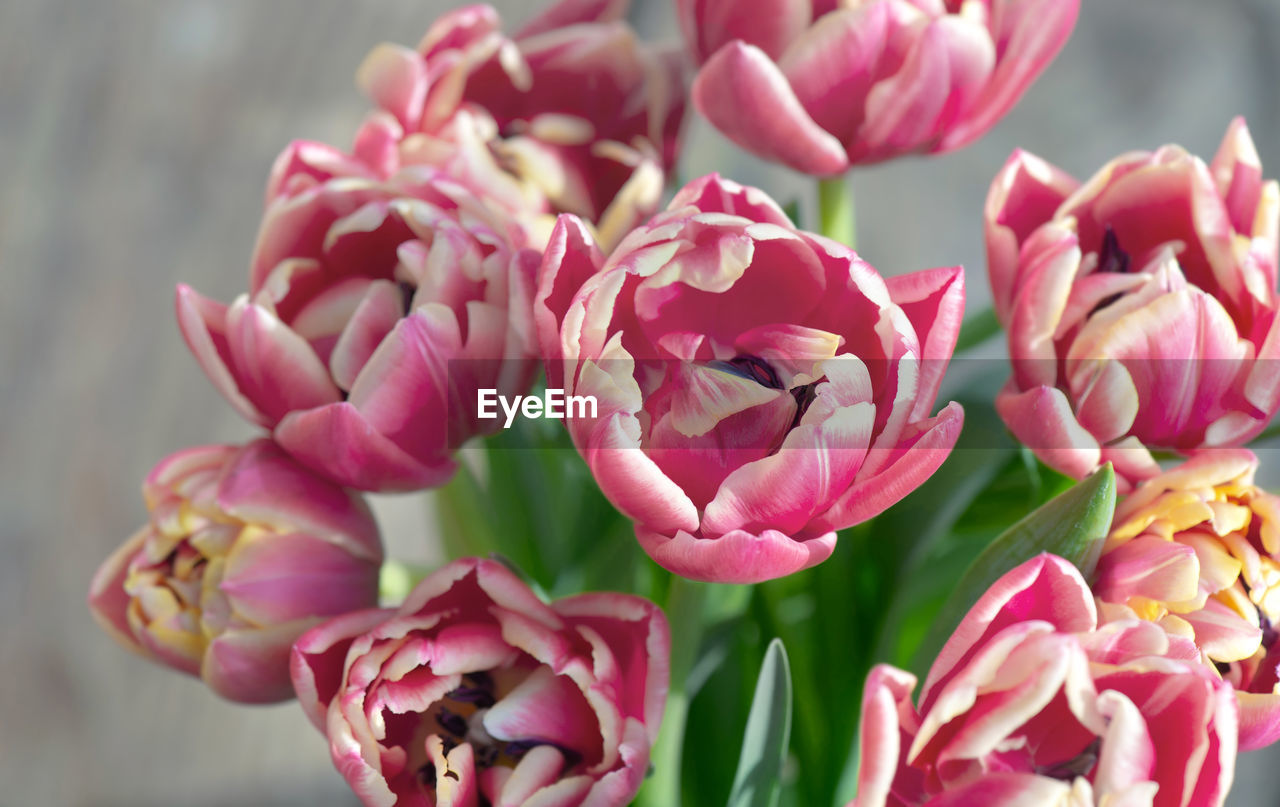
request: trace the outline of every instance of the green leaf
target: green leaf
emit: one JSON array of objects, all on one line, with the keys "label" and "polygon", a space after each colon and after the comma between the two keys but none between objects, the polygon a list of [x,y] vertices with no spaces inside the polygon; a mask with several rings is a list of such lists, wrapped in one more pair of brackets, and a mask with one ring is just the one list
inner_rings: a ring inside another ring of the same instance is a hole
[{"label": "green leaf", "polygon": [[966,318],[963,322],[954,351],[955,354],[960,354],[986,342],[1001,332],[1001,326],[992,308],[987,308]]},{"label": "green leaf", "polygon": [[777,807],[781,791],[782,768],[786,757],[790,733],[792,690],[787,654],[781,640],[775,638],[769,644],[757,682],[744,736],[739,762],[728,802],[729,807]]},{"label": "green leaf", "polygon": [[948,598],[921,649],[925,658],[932,660],[971,607],[993,583],[1010,570],[1041,553],[1055,554],[1073,563],[1087,579],[1091,576],[1104,540],[1110,528],[1116,500],[1115,476],[1111,465],[1107,464],[1087,478],[1049,501],[1002,533],[975,559]]}]

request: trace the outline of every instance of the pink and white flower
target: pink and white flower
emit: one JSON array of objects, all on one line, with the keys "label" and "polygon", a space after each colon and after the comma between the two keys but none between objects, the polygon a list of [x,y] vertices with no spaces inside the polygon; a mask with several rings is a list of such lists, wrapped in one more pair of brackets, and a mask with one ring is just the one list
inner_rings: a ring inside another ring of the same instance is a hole
[{"label": "pink and white flower", "polygon": [[228,306],[204,297],[183,284],[177,289],[177,318],[185,340],[210,380],[245,418],[271,431],[274,439],[300,462],[340,483],[365,490],[412,490],[442,484],[457,468],[451,454],[466,438],[493,430],[500,422],[476,419],[472,404],[480,387],[517,395],[527,388],[536,369],[531,303],[537,259],[521,210],[431,165],[401,165],[397,148],[398,124],[375,115],[362,130],[352,155],[312,141],[292,144],[277,160],[268,188],[268,204],[252,259],[249,290]]},{"label": "pink and white flower", "polygon": [[620,807],[630,802],[645,775],[663,711],[668,684],[669,630],[661,610],[644,599],[620,594],[583,594],[545,604],[503,565],[489,560],[463,559],[424,578],[399,609],[373,610],[334,619],[303,636],[295,647],[291,669],[300,701],[313,723],[328,735],[334,763],[366,806],[476,807],[482,803],[505,807]]},{"label": "pink and white flower", "polygon": [[1198,662],[1196,648],[1148,622],[1133,619],[1099,626],[1092,594],[1077,570],[1063,559],[1043,554],[1007,573],[973,606],[932,665],[916,706],[912,700],[916,677],[885,664],[872,669],[864,689],[858,798],[849,807],[1012,807],[1019,804],[1052,807],[1216,807],[1224,803],[1233,777],[1236,753],[1237,711],[1231,687]]},{"label": "pink and white flower", "polygon": [[687,42],[702,66],[691,92],[696,107],[727,137],[758,156],[819,177],[837,175],[852,165],[872,163],[911,153],[934,153],[954,150],[976,140],[1006,114],[1064,45],[1075,23],[1080,0],[680,0],[676,0]]},{"label": "pink and white flower", "polygon": [[728,582],[752,582],[782,576],[823,561],[834,549],[835,531],[872,517],[910,492],[939,466],[957,439],[963,418],[958,404],[930,414],[957,335],[963,308],[963,271],[956,266],[885,279],[846,246],[797,229],[763,192],[709,175],[682,189],[665,212],[629,235],[606,259],[574,216],[561,217],[544,259],[534,313],[551,384],[598,401],[597,417],[566,420],[573,439],[608,499],[636,522],[637,539],[658,564],[690,578]]},{"label": "pink and white flower", "polygon": [[122,644],[159,663],[202,678],[218,695],[241,702],[272,702],[294,697],[289,674],[289,654],[293,641],[326,618],[376,605],[382,550],[378,529],[362,498],[306,471],[266,439],[241,447],[216,445],[187,449],[167,457],[153,469],[142,486],[151,519],[101,566],[90,585],[89,606],[99,625]]},{"label": "pink and white flower", "polygon": [[1280,299],[1277,295],[1277,250],[1280,243],[1280,185],[1263,179],[1259,159],[1242,119],[1232,122],[1216,156],[1209,165],[1177,146],[1121,155],[1083,184],[1035,156],[1017,151],[994,181],[986,205],[986,242],[996,312],[1008,333],[1014,375],[997,398],[997,408],[1010,429],[1047,464],[1080,479],[1102,463],[1112,461],[1124,488],[1160,472],[1149,449],[1190,450],[1243,444],[1260,432],[1280,407]]},{"label": "pink and white flower", "polygon": [[663,188],[663,175],[674,166],[684,103],[682,65],[676,53],[643,44],[623,19],[627,0],[563,0],[550,6],[511,37],[503,33],[498,12],[487,5],[471,5],[445,14],[430,27],[415,50],[392,44],[379,45],[358,71],[358,82],[379,107],[392,115],[405,130],[403,149],[406,160],[438,162],[438,154],[457,138],[459,114],[469,117],[464,128],[478,129],[493,158],[509,172],[547,198],[557,212],[571,212],[592,223],[602,241],[610,244],[656,210]]}]

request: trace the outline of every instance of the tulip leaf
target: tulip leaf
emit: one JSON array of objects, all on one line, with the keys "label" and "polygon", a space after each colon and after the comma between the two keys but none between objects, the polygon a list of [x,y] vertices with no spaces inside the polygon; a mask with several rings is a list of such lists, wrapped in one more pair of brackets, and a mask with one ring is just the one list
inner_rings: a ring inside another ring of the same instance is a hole
[{"label": "tulip leaf", "polygon": [[1108,463],[1090,476],[1049,501],[1002,533],[977,556],[947,599],[920,650],[926,663],[934,657],[968,611],[997,579],[1020,564],[1042,553],[1050,553],[1062,557],[1077,566],[1087,580],[1091,576],[1112,520],[1116,499],[1115,474]]},{"label": "tulip leaf", "polygon": [[775,638],[769,644],[761,667],[747,721],[738,765],[727,807],[776,807],[780,799],[783,767],[789,743],[791,718],[792,688],[787,654],[780,639]]}]

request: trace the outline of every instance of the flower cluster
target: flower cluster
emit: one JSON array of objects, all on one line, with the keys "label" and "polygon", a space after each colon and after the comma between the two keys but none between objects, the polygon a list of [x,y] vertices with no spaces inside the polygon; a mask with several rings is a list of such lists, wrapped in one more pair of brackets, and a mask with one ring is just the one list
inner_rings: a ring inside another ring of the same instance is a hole
[{"label": "flower cluster", "polygon": [[[948,152],[975,140],[1011,108],[1066,42],[1079,0],[675,0],[689,55],[643,42],[626,23],[627,0],[559,0],[511,34],[490,6],[461,7],[432,23],[416,48],[380,44],[356,71],[371,108],[349,149],[301,140],[275,160],[244,292],[226,305],[180,284],[175,307],[182,338],[216,390],[262,434],[244,445],[191,447],[162,460],[143,484],[150,522],[107,559],[89,587],[92,614],[121,643],[242,703],[298,699],[359,800],[374,807],[622,807],[638,794],[655,759],[665,788],[645,804],[674,807],[688,699],[729,651],[698,636],[709,611],[695,582],[755,584],[801,572],[833,556],[838,530],[865,525],[929,481],[958,445],[965,412],[940,391],[964,320],[965,274],[958,265],[884,277],[849,245],[800,226],[764,191],[700,170],[657,211],[678,161],[685,97],[726,136],[759,156],[821,178],[908,153]],[[1110,463],[1120,483],[1108,488],[1107,523],[1078,548],[1103,504],[1043,530],[1017,512],[963,580],[979,580],[914,700],[915,677],[887,664],[870,669],[863,692],[857,807],[1044,804],[1210,807],[1224,803],[1238,752],[1280,740],[1280,498],[1254,484],[1260,461],[1246,448],[1280,409],[1280,184],[1267,180],[1243,120],[1235,120],[1210,163],[1175,146],[1121,155],[1084,183],[1021,150],[998,172],[985,204],[985,233],[995,318],[1007,330],[1012,376],[993,402],[1008,429],[1047,465],[1079,480]],[[522,485],[499,492],[485,454],[444,500],[451,560],[413,585],[388,586],[380,532],[361,494],[443,487],[459,470],[459,446],[503,427],[479,402],[528,394],[541,372],[554,395],[593,402],[564,423],[575,452],[530,451]],[[511,522],[485,518],[513,498],[558,497],[566,462],[594,480],[603,520],[537,500],[524,559],[588,529],[592,558],[525,578],[501,557]],[[628,527],[653,562],[633,588],[666,604],[618,591],[545,596],[614,586],[622,574],[590,576]],[[757,695],[736,787],[778,788],[750,767],[764,696]],[[749,608],[715,602],[720,626],[745,625]],[[664,754],[654,751],[669,706],[677,717]],[[758,613],[776,608],[771,588],[751,602]],[[781,633],[796,622],[772,615],[759,624]],[[948,489],[962,512],[974,498]]]}]

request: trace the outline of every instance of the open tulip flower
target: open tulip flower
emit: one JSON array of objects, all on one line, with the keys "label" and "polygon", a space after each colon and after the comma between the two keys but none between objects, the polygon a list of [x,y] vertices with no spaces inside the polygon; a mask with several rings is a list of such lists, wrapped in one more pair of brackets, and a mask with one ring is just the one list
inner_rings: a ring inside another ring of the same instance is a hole
[{"label": "open tulip flower", "polygon": [[561,217],[544,260],[534,312],[551,384],[598,401],[597,417],[567,419],[570,434],[607,497],[636,523],[637,539],[658,564],[689,578],[728,582],[753,582],[782,576],[823,561],[834,549],[835,531],[871,517],[913,490],[942,463],[957,439],[964,415],[956,403],[929,416],[956,339],[963,305],[963,271],[956,266],[885,279],[846,246],[797,229],[763,192],[708,175],[681,190],[664,213],[632,232],[606,260],[577,218]]},{"label": "open tulip flower", "polygon": [[538,253],[530,247],[525,218],[502,198],[484,195],[433,165],[399,165],[395,142],[398,125],[375,115],[361,132],[353,155],[319,143],[293,143],[278,159],[268,186],[268,205],[252,259],[249,291],[227,306],[179,285],[175,307],[182,334],[210,380],[245,418],[272,431],[273,438],[302,463],[342,484],[367,490],[413,490],[444,483],[456,469],[453,452],[466,438],[495,429],[497,421],[476,420],[458,401],[473,401],[480,387],[518,394],[533,381],[536,347],[530,311]]},{"label": "open tulip flower", "polygon": [[932,665],[916,706],[912,701],[915,677],[885,664],[872,669],[864,689],[858,798],[849,807],[1022,807],[1137,807],[1213,807],[1223,804],[1233,776],[1236,752],[1237,710],[1231,688],[1196,660],[1195,648],[1150,623],[1135,619],[1098,626],[1093,596],[1075,567],[1054,555],[1040,555],[1005,574],[973,606]]},{"label": "open tulip flower", "polygon": [[335,765],[368,807],[480,807],[620,807],[631,802],[645,774],[663,711],[668,684],[669,630],[661,610],[644,599],[620,594],[583,594],[546,604],[499,562],[464,558],[434,572],[417,585],[399,609],[367,611],[333,619],[300,638],[291,667],[300,702],[316,726],[327,733]]},{"label": "open tulip flower", "polygon": [[164,459],[147,477],[143,489],[151,520],[105,562],[91,582],[90,609],[101,626],[122,644],[158,662],[202,678],[218,695],[241,702],[272,702],[294,697],[289,674],[290,646],[299,636],[328,617],[375,606],[383,554],[378,529],[362,498],[306,471],[266,439],[241,447],[216,445],[187,449]]},{"label": "open tulip flower", "polygon": [[819,177],[840,174],[851,165],[873,163],[909,153],[950,151],[978,139],[1008,111],[1064,45],[1075,23],[1080,0],[676,0],[689,47],[703,65],[692,87],[695,106],[727,137],[758,156]]},{"label": "open tulip flower", "polygon": [[1206,451],[1160,476],[1145,481],[1117,507],[1112,528],[1099,563],[1094,588],[1106,618],[1120,619],[1135,616],[1158,622],[1173,634],[1192,638],[1207,662],[1235,688],[1240,702],[1240,746],[1248,751],[1280,739],[1280,645],[1273,625],[1280,623],[1280,498],[1256,487],[1252,482],[1258,464],[1255,455],[1244,449]]},{"label": "open tulip flower", "polygon": [[1192,450],[1203,446],[1239,446],[1260,432],[1280,406],[1280,321],[1277,317],[1277,248],[1280,241],[1280,192],[1275,181],[1263,181],[1258,157],[1242,119],[1233,123],[1210,165],[1174,146],[1119,156],[1083,185],[1033,155],[1016,151],[994,182],[985,207],[987,251],[996,312],[1007,331],[1014,375],[997,398],[997,407],[1007,426],[1047,464],[1080,479],[1103,462],[1112,461],[1119,476],[1130,484],[1160,472],[1149,449]]},{"label": "open tulip flower", "polygon": [[663,175],[674,163],[684,104],[682,66],[677,54],[642,44],[622,19],[627,0],[563,0],[545,10],[511,38],[502,33],[498,12],[486,5],[467,6],[444,15],[431,26],[415,50],[387,43],[375,48],[358,71],[358,81],[369,96],[403,126],[405,159],[435,161],[442,145],[455,139],[459,113],[471,115],[497,162],[545,195],[557,212],[571,212],[593,223],[604,243],[612,243],[657,209],[663,188]]}]

